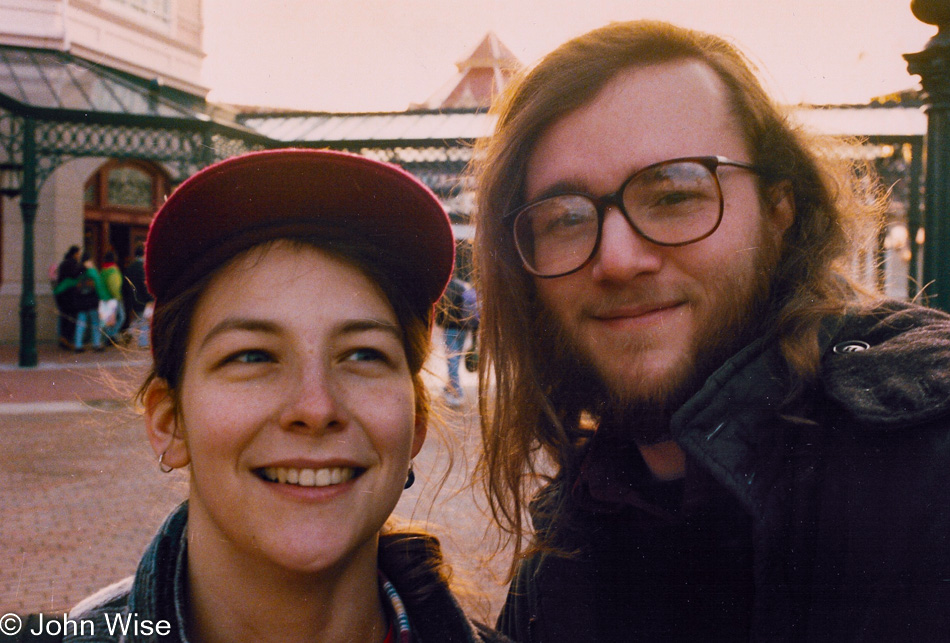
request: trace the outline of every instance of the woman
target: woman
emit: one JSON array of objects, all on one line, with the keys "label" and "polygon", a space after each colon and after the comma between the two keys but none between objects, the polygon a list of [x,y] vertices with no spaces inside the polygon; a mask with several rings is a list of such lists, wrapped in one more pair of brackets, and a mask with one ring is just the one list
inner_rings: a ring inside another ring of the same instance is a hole
[{"label": "woman", "polygon": [[121,640],[106,633],[117,618],[164,628],[170,641],[471,641],[503,639],[467,621],[446,586],[435,540],[420,534],[387,533],[385,525],[401,493],[413,480],[411,461],[425,439],[428,401],[420,375],[429,347],[432,311],[448,280],[453,266],[454,242],[447,216],[431,192],[402,170],[360,157],[326,151],[280,150],[245,155],[211,166],[188,180],[166,201],[153,222],[146,245],[145,272],[156,304],[151,328],[154,369],[141,392],[149,440],[163,471],[188,467],[190,484],[188,500],[168,518],[142,559],[136,575],[83,601],[69,616],[76,621],[93,620],[96,640]]}]

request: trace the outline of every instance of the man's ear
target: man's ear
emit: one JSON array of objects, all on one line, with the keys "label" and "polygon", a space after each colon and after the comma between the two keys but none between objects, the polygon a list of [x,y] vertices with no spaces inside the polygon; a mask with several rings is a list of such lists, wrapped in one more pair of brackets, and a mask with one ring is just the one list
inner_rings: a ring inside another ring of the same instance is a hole
[{"label": "man's ear", "polygon": [[417,413],[415,423],[412,447],[411,452],[411,457],[415,457],[421,449],[424,443],[427,431],[427,420],[422,416]]},{"label": "man's ear", "polygon": [[784,234],[793,223],[796,215],[794,195],[791,182],[786,180],[768,188],[766,195],[766,218],[775,236],[776,240],[780,240]]},{"label": "man's ear", "polygon": [[161,458],[164,467],[179,468],[189,465],[190,459],[184,429],[181,423],[172,392],[163,378],[155,378],[150,383],[143,397],[146,429],[149,441],[156,456]]}]

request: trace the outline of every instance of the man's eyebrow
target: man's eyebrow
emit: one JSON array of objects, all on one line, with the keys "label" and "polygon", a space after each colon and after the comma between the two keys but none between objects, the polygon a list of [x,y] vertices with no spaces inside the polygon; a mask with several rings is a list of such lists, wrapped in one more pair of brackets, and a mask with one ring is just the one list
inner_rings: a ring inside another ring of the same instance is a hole
[{"label": "man's eyebrow", "polygon": [[579,180],[573,179],[563,179],[547,187],[531,199],[527,200],[526,203],[531,203],[552,197],[567,193],[578,193],[590,196],[593,196],[589,189]]}]

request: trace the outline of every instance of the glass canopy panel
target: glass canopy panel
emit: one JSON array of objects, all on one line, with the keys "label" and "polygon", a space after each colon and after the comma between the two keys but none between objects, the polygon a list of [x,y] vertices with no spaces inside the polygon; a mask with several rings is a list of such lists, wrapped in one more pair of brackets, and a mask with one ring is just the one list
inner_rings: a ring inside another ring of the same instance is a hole
[{"label": "glass canopy panel", "polygon": [[306,141],[310,142],[333,141],[414,140],[453,141],[461,139],[475,139],[492,134],[494,116],[473,110],[457,112],[411,112],[347,114],[315,113],[311,115],[251,115],[240,119],[244,124],[260,133],[280,141]]},{"label": "glass canopy panel", "polygon": [[8,47],[0,47],[0,92],[21,103],[40,108],[55,108],[78,111],[176,117],[196,117],[195,112],[183,106],[177,106],[167,99],[159,97],[145,87],[141,87],[74,57],[60,52]]},{"label": "glass canopy panel", "polygon": [[19,101],[43,107],[59,107],[54,93],[40,72],[40,67],[33,61],[31,52],[23,50],[0,50],[0,60],[4,64],[0,68],[0,91]]}]

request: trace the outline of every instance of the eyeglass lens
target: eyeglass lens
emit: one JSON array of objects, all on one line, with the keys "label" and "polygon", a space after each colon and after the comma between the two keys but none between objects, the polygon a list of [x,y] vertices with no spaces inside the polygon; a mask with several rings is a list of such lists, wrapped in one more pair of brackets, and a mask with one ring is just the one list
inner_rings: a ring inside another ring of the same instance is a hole
[{"label": "eyeglass lens", "polygon": [[[664,245],[677,245],[699,240],[715,230],[721,215],[722,199],[715,171],[696,161],[677,161],[648,167],[630,177],[621,189],[620,197],[627,218],[641,235],[652,242]],[[588,261],[596,250],[603,216],[597,209],[606,207],[604,201],[597,203],[589,197],[578,194],[566,194],[542,200],[525,209],[517,216],[514,226],[515,241],[523,260],[533,272],[541,276],[555,276],[573,271]]]}]

